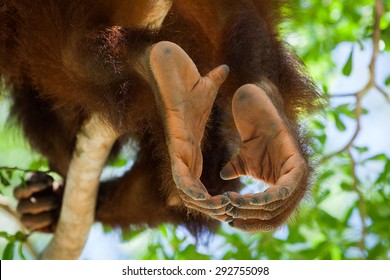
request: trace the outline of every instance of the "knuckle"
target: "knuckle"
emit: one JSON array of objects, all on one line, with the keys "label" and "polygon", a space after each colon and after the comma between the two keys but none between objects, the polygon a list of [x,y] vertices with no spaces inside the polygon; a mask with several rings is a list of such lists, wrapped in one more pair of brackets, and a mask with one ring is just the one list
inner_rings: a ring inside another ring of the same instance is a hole
[{"label": "knuckle", "polygon": [[214,209],[214,211],[216,211],[216,207],[214,202],[213,201],[209,201],[205,204],[205,208],[210,209]]},{"label": "knuckle", "polygon": [[234,199],[236,200],[232,200],[233,205],[238,206],[236,207],[240,207],[244,205],[245,203],[245,199],[241,197],[238,198]]},{"label": "knuckle", "polygon": [[240,218],[241,216],[241,212],[238,208],[234,208],[230,213],[231,214],[233,218]]},{"label": "knuckle", "polygon": [[234,206],[230,204],[226,206],[225,210],[227,213],[232,211],[234,208]]}]

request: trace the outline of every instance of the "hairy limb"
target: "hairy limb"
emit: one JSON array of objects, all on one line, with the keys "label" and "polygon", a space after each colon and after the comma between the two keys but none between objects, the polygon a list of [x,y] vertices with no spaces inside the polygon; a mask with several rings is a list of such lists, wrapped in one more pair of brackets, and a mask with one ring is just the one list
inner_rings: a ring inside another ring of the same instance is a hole
[{"label": "hairy limb", "polygon": [[42,259],[74,259],[78,258],[83,248],[87,238],[89,230],[94,220],[95,209],[100,175],[112,146],[117,138],[116,133],[96,115],[92,115],[90,119],[83,125],[78,135],[75,149],[69,168],[59,222],[56,228],[55,235],[51,242],[41,256]]},{"label": "hairy limb", "polygon": [[221,178],[228,180],[244,175],[249,175],[268,184],[269,188],[261,193],[242,195],[233,192],[227,193],[234,207],[227,214],[233,218],[231,225],[245,231],[265,231],[274,229],[282,224],[295,208],[306,192],[308,183],[309,168],[300,150],[299,145],[291,132],[282,112],[278,111],[264,89],[252,84],[247,84],[238,89],[234,96],[232,105],[234,119],[242,140],[242,146],[239,154],[228,163],[221,172]]},{"label": "hairy limb", "polygon": [[172,169],[172,174],[176,185],[179,190],[179,194],[187,207],[195,209],[221,221],[225,221],[230,218],[225,214],[226,206],[230,201],[227,196],[219,195],[213,197],[209,195],[205,187],[200,180],[202,169],[202,163],[201,142],[204,132],[218,89],[228,76],[229,68],[224,65],[218,67],[211,71],[208,75],[201,77],[194,63],[180,47],[170,42],[159,42],[150,49],[149,62],[156,86],[154,91],[157,104],[163,119],[166,138]]}]

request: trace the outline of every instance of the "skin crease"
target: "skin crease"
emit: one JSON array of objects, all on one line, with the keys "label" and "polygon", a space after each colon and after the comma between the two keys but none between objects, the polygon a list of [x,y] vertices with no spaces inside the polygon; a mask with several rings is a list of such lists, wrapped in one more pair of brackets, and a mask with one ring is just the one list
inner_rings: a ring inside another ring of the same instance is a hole
[{"label": "skin crease", "polygon": [[[134,166],[122,177],[101,183],[95,220],[114,226],[144,225],[155,226],[164,222],[186,225],[192,232],[197,233],[205,227],[213,230],[219,221],[226,222],[238,229],[251,232],[274,230],[287,221],[309,189],[311,169],[304,141],[305,137],[298,122],[300,112],[310,113],[315,110],[319,93],[304,73],[298,60],[287,50],[276,31],[276,26],[279,20],[279,1],[244,0],[240,1],[191,1],[175,0],[159,30],[149,30],[141,25],[150,7],[149,1],[34,1],[21,1],[0,0],[0,72],[12,89],[11,96],[14,103],[12,113],[20,122],[28,139],[34,148],[48,158],[51,169],[66,177],[78,129],[91,113],[101,113],[120,136],[111,155],[130,139],[138,143],[139,150]],[[61,205],[61,191],[52,191],[53,181],[45,175],[37,173],[27,180],[28,190],[15,189],[15,196],[19,201],[18,210],[25,225],[31,229],[49,232],[55,227]],[[271,187],[262,193],[239,195],[241,185],[237,177],[247,174],[266,183]],[[119,8],[128,9],[129,13],[118,13]]]}]

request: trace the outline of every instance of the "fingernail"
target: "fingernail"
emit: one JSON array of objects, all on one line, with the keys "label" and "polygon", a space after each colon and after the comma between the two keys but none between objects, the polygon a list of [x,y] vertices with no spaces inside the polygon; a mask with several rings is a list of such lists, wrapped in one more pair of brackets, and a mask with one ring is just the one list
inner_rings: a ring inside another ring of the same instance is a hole
[{"label": "fingernail", "polygon": [[242,206],[244,203],[245,202],[243,198],[239,198],[236,200],[236,204],[239,206]]},{"label": "fingernail", "polygon": [[229,205],[226,207],[226,211],[227,213],[232,211],[234,208],[234,206],[233,205]]},{"label": "fingernail", "polygon": [[279,196],[283,199],[287,198],[288,197],[290,193],[287,187],[281,187],[279,190]]},{"label": "fingernail", "polygon": [[221,205],[225,205],[229,203],[230,203],[230,199],[226,196],[225,195],[222,199]]}]

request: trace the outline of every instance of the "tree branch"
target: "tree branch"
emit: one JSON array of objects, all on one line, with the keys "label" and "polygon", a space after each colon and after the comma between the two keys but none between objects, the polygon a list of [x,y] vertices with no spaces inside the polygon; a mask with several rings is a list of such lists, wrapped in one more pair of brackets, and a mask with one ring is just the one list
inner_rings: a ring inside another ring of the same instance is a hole
[{"label": "tree branch", "polygon": [[356,97],[357,93],[346,93],[342,94],[335,94],[330,96],[330,98],[343,98],[352,97]]},{"label": "tree branch", "polygon": [[371,58],[369,65],[369,79],[366,85],[358,92],[351,94],[344,94],[333,96],[331,97],[355,97],[356,101],[356,107],[355,111],[356,119],[356,126],[355,131],[351,138],[346,145],[339,150],[324,157],[319,163],[323,163],[340,153],[347,152],[351,160],[353,184],[353,188],[358,196],[358,207],[362,225],[362,233],[358,245],[364,257],[366,254],[366,239],[368,230],[367,227],[367,221],[368,217],[364,197],[359,187],[359,180],[356,169],[357,165],[355,160],[351,152],[351,148],[361,130],[361,114],[362,108],[361,103],[362,99],[371,89],[375,88],[390,102],[389,96],[376,82],[376,61],[380,50],[379,45],[381,36],[380,23],[381,18],[384,12],[384,7],[381,0],[375,0],[375,9],[374,13],[375,15],[372,38],[373,44],[373,48]]},{"label": "tree branch", "polygon": [[354,142],[358,136],[361,130],[361,109],[362,111],[361,104],[361,99],[360,95],[356,94],[355,96],[356,100],[355,117],[356,115],[356,127],[354,132],[352,136],[345,146],[340,149],[339,150],[328,155],[322,158],[319,163],[321,164],[324,163],[335,156],[344,152],[350,149]]},{"label": "tree branch", "polygon": [[321,159],[319,163],[321,164],[327,161],[335,156],[348,150],[353,144],[360,132],[361,128],[361,110],[362,112],[361,102],[362,98],[373,88],[378,89],[388,100],[389,98],[385,91],[378,86],[375,79],[376,75],[375,69],[377,57],[379,53],[379,46],[381,34],[380,25],[380,21],[382,16],[384,12],[384,8],[383,4],[381,0],[375,0],[375,16],[373,29],[374,29],[372,37],[373,45],[373,49],[369,66],[369,80],[363,88],[359,91],[355,93],[349,94],[333,95],[332,97],[356,97],[356,104],[355,113],[357,122],[356,126],[355,131],[351,138],[346,145],[337,151],[325,156]]},{"label": "tree branch", "polygon": [[108,156],[114,143],[117,139],[117,135],[110,126],[105,123],[98,115],[92,115],[91,119],[84,123],[77,136],[76,145],[70,165],[66,180],[66,184],[60,216],[54,237],[51,242],[41,256],[42,259],[78,259],[83,249],[88,236],[89,231],[94,221],[95,210],[100,176]]},{"label": "tree branch", "polygon": [[390,103],[390,97],[383,88],[382,88],[378,85],[376,85],[376,89],[383,95],[386,100],[386,101]]},{"label": "tree branch", "polygon": [[366,238],[368,230],[367,227],[367,222],[368,216],[367,214],[365,202],[363,194],[360,189],[359,184],[359,180],[357,174],[356,167],[356,163],[350,150],[348,148],[348,154],[351,160],[352,171],[353,183],[353,188],[356,193],[357,193],[358,197],[358,208],[359,210],[362,227],[361,237],[359,242],[358,245],[361,251],[363,256],[367,255],[366,254]]}]

